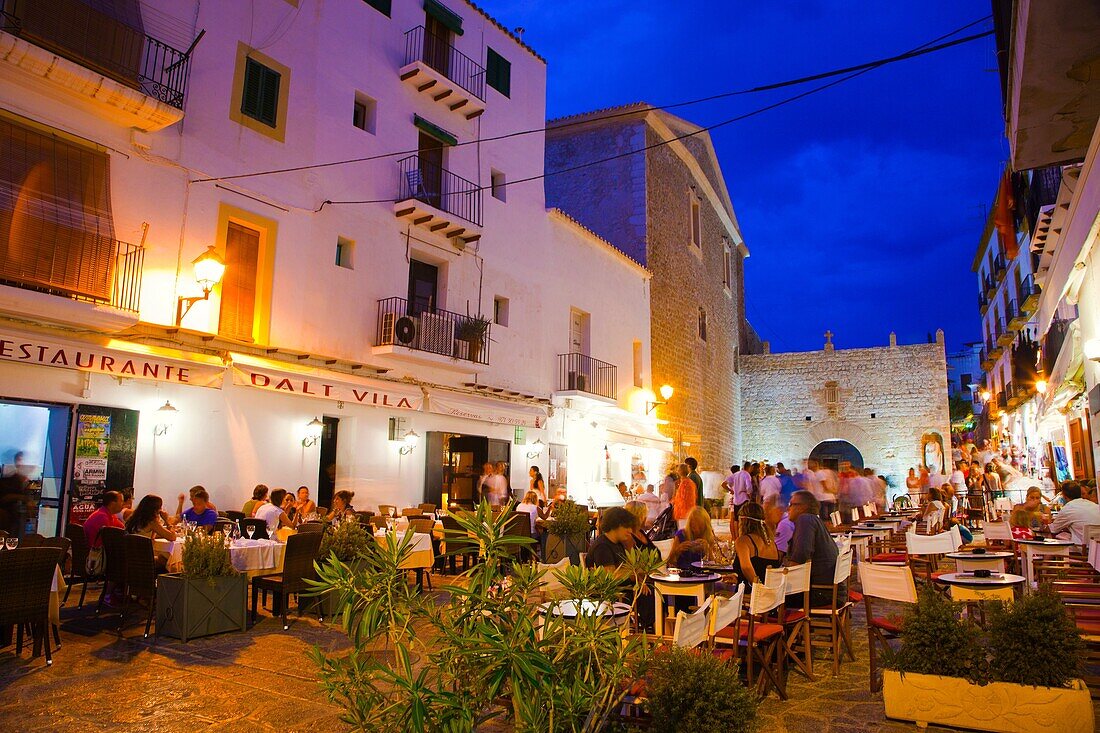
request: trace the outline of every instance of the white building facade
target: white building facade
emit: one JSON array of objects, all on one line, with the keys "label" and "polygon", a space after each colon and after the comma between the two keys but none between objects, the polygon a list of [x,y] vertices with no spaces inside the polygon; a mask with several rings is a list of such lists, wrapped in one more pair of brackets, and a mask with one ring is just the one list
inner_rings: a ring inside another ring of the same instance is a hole
[{"label": "white building facade", "polygon": [[[315,489],[322,504],[338,489],[354,490],[356,508],[473,499],[482,462],[504,462],[514,491],[526,489],[530,465],[584,499],[620,481],[655,482],[670,447],[651,416],[649,271],[560,212],[546,211],[541,181],[508,184],[543,173],[543,134],[491,138],[544,125],[546,67],[536,53],[473,5],[460,1],[342,0],[317,10],[280,0],[243,4],[131,0],[105,16],[79,0],[67,0],[48,16],[29,10],[6,19],[0,42],[0,139],[5,155],[0,180],[0,463],[41,466],[43,523],[56,522],[68,495],[127,486],[168,499],[198,483],[221,508],[237,509],[257,483]],[[100,47],[93,37],[74,44],[67,14],[90,13],[130,45]],[[226,265],[217,283],[199,282],[193,263],[211,252]]]}]

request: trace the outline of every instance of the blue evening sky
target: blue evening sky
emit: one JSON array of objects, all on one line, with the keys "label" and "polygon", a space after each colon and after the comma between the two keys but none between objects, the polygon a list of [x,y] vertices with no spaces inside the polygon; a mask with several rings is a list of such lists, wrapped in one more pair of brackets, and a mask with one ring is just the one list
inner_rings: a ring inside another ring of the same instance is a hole
[{"label": "blue evening sky", "polygon": [[[831,89],[715,131],[713,137],[750,256],[745,265],[748,318],[774,351],[820,349],[825,329],[833,330],[837,347],[885,345],[892,329],[901,343],[924,341],[928,333],[943,327],[950,349],[979,336],[975,281],[970,266],[1007,152],[992,37],[872,71]],[[548,60],[548,115],[553,117],[636,101],[664,104],[801,76],[905,52],[990,13],[988,1],[933,0],[921,3],[885,3],[873,0],[479,0],[480,6],[508,27],[524,26],[526,41]],[[678,109],[677,113],[698,124],[709,125],[779,100],[808,87],[796,87]],[[991,29],[991,19],[959,35]]]}]

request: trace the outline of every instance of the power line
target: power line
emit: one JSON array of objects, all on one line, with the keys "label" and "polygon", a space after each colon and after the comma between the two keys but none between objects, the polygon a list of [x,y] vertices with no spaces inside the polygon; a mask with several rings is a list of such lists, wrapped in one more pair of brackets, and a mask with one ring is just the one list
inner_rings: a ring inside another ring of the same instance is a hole
[{"label": "power line", "polygon": [[[506,187],[544,179],[594,166],[644,152],[705,133],[758,115],[843,83],[891,62],[885,59],[876,65],[869,66],[830,82],[754,110],[672,138],[610,156],[520,179],[505,183]],[[905,55],[908,59],[917,54],[918,49],[925,54],[992,35],[993,31],[976,34],[943,44],[931,45],[942,38],[959,33],[958,29],[923,45]],[[358,205],[388,203],[394,203],[400,199],[385,199],[337,201],[327,200],[322,202],[316,211],[321,211],[326,205]],[[487,186],[478,186],[453,195],[463,195],[491,189],[491,184]],[[633,110],[629,114],[636,114],[639,110]]]},{"label": "power line", "polygon": [[[992,31],[961,38],[932,47],[928,45],[957,34],[992,17],[987,15],[923,45],[904,53],[857,65],[745,89],[716,94],[705,97],[663,105],[654,105],[606,115],[601,119],[613,119],[636,114],[641,111],[653,111],[674,109],[744,95],[769,91],[851,73],[869,70],[889,64],[914,58],[975,40],[992,34]],[[193,183],[221,181],[318,169],[415,154],[420,150],[412,149],[355,158],[215,177],[195,179]],[[550,125],[460,142],[448,147],[455,148],[475,144],[497,141],[548,131]],[[586,119],[552,125],[554,129],[561,129],[586,123]]]}]

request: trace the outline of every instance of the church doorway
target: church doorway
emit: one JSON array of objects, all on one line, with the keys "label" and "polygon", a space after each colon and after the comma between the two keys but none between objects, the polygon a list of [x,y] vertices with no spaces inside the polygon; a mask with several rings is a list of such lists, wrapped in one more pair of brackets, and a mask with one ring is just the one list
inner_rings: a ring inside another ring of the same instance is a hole
[{"label": "church doorway", "polygon": [[810,453],[809,458],[830,469],[837,471],[841,470],[847,463],[853,469],[860,470],[864,468],[863,457],[857,448],[849,441],[835,439],[822,441],[816,445]]}]

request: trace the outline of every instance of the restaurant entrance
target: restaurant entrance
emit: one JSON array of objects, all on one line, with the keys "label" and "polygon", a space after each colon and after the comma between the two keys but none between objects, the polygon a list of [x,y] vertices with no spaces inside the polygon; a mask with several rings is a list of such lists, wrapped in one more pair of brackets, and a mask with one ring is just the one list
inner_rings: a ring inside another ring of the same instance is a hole
[{"label": "restaurant entrance", "polygon": [[62,514],[72,415],[72,408],[67,405],[0,399],[0,487],[0,528],[12,534],[38,533],[47,536],[57,536]]},{"label": "restaurant entrance", "polygon": [[477,491],[483,464],[503,462],[505,466],[505,476],[510,475],[511,445],[510,441],[490,438],[485,436],[429,431],[427,437],[424,501],[438,505],[442,504],[442,494],[447,493],[449,502],[471,506],[479,500]]}]

